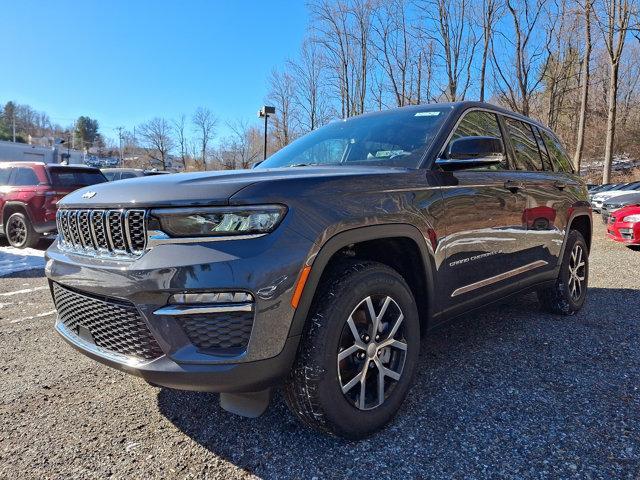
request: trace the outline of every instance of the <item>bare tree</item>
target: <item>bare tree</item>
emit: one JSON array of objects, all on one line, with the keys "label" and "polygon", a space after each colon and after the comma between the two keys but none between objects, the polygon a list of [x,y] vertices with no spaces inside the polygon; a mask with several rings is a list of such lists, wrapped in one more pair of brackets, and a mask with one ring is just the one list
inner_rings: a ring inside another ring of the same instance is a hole
[{"label": "bare tree", "polygon": [[293,78],[295,89],[294,97],[295,103],[299,106],[297,120],[301,130],[305,132],[311,131],[325,124],[329,118],[329,111],[323,90],[323,77],[324,73],[323,59],[317,44],[305,39],[301,48],[297,61],[289,61],[287,67]]},{"label": "bare tree", "polygon": [[582,60],[580,105],[576,145],[573,161],[576,172],[580,172],[581,165],[581,161],[583,153],[585,132],[587,113],[589,92],[590,74],[590,60],[592,47],[591,28],[591,20],[592,0],[577,0],[577,3],[582,11],[584,22],[584,48]]},{"label": "bare tree", "polygon": [[609,183],[614,151],[614,144],[616,127],[617,101],[620,62],[628,32],[632,9],[629,0],[602,0],[600,7],[595,9],[594,18],[603,36],[605,49],[609,60],[609,82],[607,104],[607,123],[603,172],[603,183]]},{"label": "bare tree", "polygon": [[365,111],[368,86],[368,78],[370,69],[368,52],[370,45],[371,23],[374,10],[373,0],[313,0],[310,6],[313,21],[313,40],[324,50],[326,65],[330,72],[330,78],[339,95],[341,105],[340,110],[343,118],[359,114]]},{"label": "bare tree", "polygon": [[443,62],[447,81],[443,93],[446,99],[451,102],[465,100],[472,78],[472,66],[476,49],[478,42],[472,27],[470,0],[426,0],[419,3],[422,12],[427,24],[422,27],[426,35],[438,46],[437,55]]},{"label": "bare tree", "polygon": [[152,161],[158,162],[163,170],[166,170],[170,152],[174,147],[174,141],[172,137],[172,131],[170,123],[164,118],[157,117],[139,126],[138,131],[144,143],[148,150],[148,154]]},{"label": "bare tree", "polygon": [[276,107],[276,113],[273,117],[273,133],[276,140],[276,144],[277,148],[281,148],[289,144],[294,137],[292,122],[294,115],[294,99],[296,91],[294,77],[286,70],[282,72],[274,69],[271,74],[269,81],[270,85],[270,89],[268,97],[268,101]]},{"label": "bare tree", "polygon": [[542,79],[542,71],[544,67],[547,50],[548,38],[542,40],[538,38],[540,32],[539,23],[541,19],[549,16],[546,10],[547,0],[507,0],[506,4],[513,26],[513,36],[504,32],[500,32],[500,36],[503,40],[503,49],[510,53],[511,60],[506,62],[503,56],[498,57],[497,52],[501,51],[492,40],[491,57],[494,70],[497,74],[495,87],[498,97],[512,109],[525,115],[530,115],[532,99]]},{"label": "bare tree", "polygon": [[186,136],[186,118],[184,114],[183,114],[173,121],[173,128],[175,135],[177,146],[180,153],[180,156],[183,167],[186,169],[188,153],[188,140]]},{"label": "bare tree", "polygon": [[192,122],[198,139],[200,160],[203,169],[207,170],[207,155],[209,143],[214,137],[215,133],[215,128],[217,124],[217,119],[209,109],[205,107],[198,107],[192,118]]},{"label": "bare tree", "polygon": [[490,46],[494,33],[495,25],[503,5],[501,0],[480,0],[481,10],[481,18],[483,45],[480,70],[480,84],[479,101],[485,101],[486,70]]}]

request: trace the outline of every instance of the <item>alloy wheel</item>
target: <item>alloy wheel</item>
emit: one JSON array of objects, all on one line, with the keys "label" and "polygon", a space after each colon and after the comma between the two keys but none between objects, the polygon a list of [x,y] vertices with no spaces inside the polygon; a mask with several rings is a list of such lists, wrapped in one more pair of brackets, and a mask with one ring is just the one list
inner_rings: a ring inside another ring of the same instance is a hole
[{"label": "alloy wheel", "polygon": [[26,241],[27,233],[27,227],[23,219],[18,216],[13,216],[15,217],[9,219],[7,231],[7,235],[11,243],[15,245],[22,245]]},{"label": "alloy wheel", "polygon": [[572,250],[569,262],[569,277],[568,284],[570,294],[573,300],[577,300],[583,295],[586,269],[586,257],[583,248],[580,244],[575,244]]},{"label": "alloy wheel", "polygon": [[370,410],[382,405],[389,396],[402,376],[407,352],[407,342],[405,338],[403,325],[404,315],[397,302],[388,295],[373,295],[365,298],[358,304],[349,316],[342,330],[337,357],[338,378],[343,395],[352,405],[361,410]]}]

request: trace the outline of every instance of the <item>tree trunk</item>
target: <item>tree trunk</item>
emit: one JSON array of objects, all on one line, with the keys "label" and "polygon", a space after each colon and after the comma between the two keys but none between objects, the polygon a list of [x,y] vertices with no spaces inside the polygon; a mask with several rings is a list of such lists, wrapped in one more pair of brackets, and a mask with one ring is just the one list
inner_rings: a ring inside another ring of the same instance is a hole
[{"label": "tree trunk", "polygon": [[591,42],[591,20],[590,16],[591,0],[585,0],[585,9],[584,13],[585,27],[585,49],[582,70],[582,77],[581,100],[578,122],[578,127],[576,143],[576,148],[573,161],[575,171],[579,174],[581,165],[582,154],[584,146],[584,139],[586,119],[588,105],[588,101],[590,74],[590,58],[592,45]]},{"label": "tree trunk", "polygon": [[615,133],[615,127],[617,108],[617,96],[618,84],[619,62],[612,62],[610,68],[611,66],[608,97],[608,107],[607,130],[605,149],[605,153],[603,173],[603,183],[610,183],[612,162],[613,160]]}]

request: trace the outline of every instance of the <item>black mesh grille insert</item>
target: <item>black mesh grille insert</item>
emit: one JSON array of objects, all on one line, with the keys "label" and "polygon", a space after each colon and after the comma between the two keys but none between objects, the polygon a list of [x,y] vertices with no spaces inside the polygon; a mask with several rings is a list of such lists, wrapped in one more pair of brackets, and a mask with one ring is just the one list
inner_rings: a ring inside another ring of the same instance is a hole
[{"label": "black mesh grille insert", "polygon": [[89,296],[72,291],[54,283],[53,288],[54,301],[61,321],[69,330],[77,334],[79,327],[84,327],[89,331],[96,345],[107,350],[120,354],[133,356],[149,360],[157,358],[162,355],[162,351],[137,310],[133,304],[113,299],[105,299]]},{"label": "black mesh grille insert", "polygon": [[191,342],[197,347],[203,350],[246,349],[248,343],[253,323],[253,312],[231,312],[203,315],[189,315],[188,318],[181,318],[181,324],[183,329]]}]

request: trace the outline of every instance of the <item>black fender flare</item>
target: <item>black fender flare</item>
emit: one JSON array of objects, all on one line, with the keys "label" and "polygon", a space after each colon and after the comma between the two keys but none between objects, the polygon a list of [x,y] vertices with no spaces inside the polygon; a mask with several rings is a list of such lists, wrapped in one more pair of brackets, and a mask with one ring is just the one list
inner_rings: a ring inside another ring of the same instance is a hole
[{"label": "black fender flare", "polygon": [[425,281],[427,292],[428,318],[432,318],[434,305],[434,262],[432,254],[426,240],[418,228],[409,224],[382,224],[355,228],[338,233],[325,242],[317,253],[309,258],[305,265],[312,266],[301,297],[290,327],[289,336],[296,336],[302,333],[316,291],[328,262],[336,252],[349,245],[366,241],[388,238],[407,238],[413,241],[419,249],[426,277]]},{"label": "black fender flare", "polygon": [[571,226],[576,218],[581,217],[588,217],[592,232],[593,230],[593,220],[590,207],[580,208],[575,209],[570,216],[567,223],[567,226],[563,241],[562,247],[558,261],[556,269],[560,269],[563,261],[568,237],[571,230]]},{"label": "black fender flare", "polygon": [[13,207],[18,207],[23,210],[29,221],[33,224],[33,221],[27,205],[23,202],[18,201],[14,200],[10,200],[5,203],[2,210],[2,222],[3,226],[6,223],[5,212],[8,208]]}]

